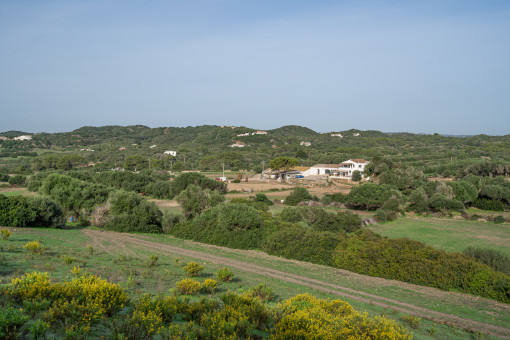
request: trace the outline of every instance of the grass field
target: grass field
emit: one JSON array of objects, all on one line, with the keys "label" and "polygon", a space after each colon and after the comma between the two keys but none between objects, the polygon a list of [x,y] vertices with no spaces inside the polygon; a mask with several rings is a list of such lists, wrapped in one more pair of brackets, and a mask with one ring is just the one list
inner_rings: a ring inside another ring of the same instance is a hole
[{"label": "grass field", "polygon": [[[145,292],[158,293],[167,293],[175,287],[175,283],[186,277],[182,267],[185,263],[196,259],[175,254],[141,247],[107,238],[92,239],[81,229],[18,229],[12,229],[13,234],[9,240],[5,241],[0,240],[0,278],[3,283],[7,283],[11,277],[21,275],[26,272],[37,271],[49,272],[54,279],[71,278],[70,269],[74,266],[79,266],[84,270],[119,283],[135,296]],[[501,326],[510,325],[510,313],[502,313],[497,304],[487,303],[461,294],[457,294],[451,299],[439,294],[428,294],[427,290],[421,291],[407,288],[389,281],[367,280],[364,276],[344,273],[336,269],[272,257],[258,252],[233,250],[200,244],[163,235],[151,235],[141,234],[131,236],[161,244],[170,245],[258,265],[331,283],[427,308]],[[324,298],[339,298],[352,304],[357,310],[366,311],[372,315],[385,315],[402,323],[402,313],[390,308],[383,308],[371,303],[360,302],[359,300],[326,293],[298,284],[279,280],[243,270],[234,270],[236,280],[221,285],[220,291],[232,290],[242,292],[260,283],[264,283],[274,288],[276,295],[281,299],[305,292]],[[477,331],[469,332],[423,319],[417,329],[412,329],[416,339],[455,339],[478,338]],[[43,254],[30,255],[23,249],[23,245],[34,240],[39,241],[46,249]],[[216,272],[222,265],[213,261],[200,261],[206,268],[199,280],[214,276]],[[151,254],[156,254],[158,258],[157,266],[151,267],[147,266],[147,260]],[[71,263],[66,263],[65,256],[75,258]]]},{"label": "grass field", "polygon": [[454,252],[461,252],[469,246],[487,248],[498,250],[510,256],[510,224],[497,224],[490,222],[484,222],[461,220],[429,218],[399,218],[397,220],[371,227],[372,230],[384,236],[395,238],[404,237],[420,241],[439,249]]}]

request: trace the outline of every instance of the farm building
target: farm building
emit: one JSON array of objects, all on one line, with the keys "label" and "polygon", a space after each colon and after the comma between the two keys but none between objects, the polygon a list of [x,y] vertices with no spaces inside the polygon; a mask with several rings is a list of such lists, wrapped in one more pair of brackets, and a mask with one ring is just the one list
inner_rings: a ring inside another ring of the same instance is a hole
[{"label": "farm building", "polygon": [[175,151],[164,151],[165,156],[166,155],[170,155],[174,157],[176,157],[177,152]]},{"label": "farm building", "polygon": [[316,164],[309,169],[303,172],[303,176],[324,175],[330,174],[333,171],[338,171],[341,165],[342,164]]},{"label": "farm building", "polygon": [[356,170],[360,171],[362,174],[368,162],[366,160],[362,159],[349,159],[341,164],[338,170],[336,170],[331,173],[331,177],[335,178],[350,179],[352,178],[352,173]]}]

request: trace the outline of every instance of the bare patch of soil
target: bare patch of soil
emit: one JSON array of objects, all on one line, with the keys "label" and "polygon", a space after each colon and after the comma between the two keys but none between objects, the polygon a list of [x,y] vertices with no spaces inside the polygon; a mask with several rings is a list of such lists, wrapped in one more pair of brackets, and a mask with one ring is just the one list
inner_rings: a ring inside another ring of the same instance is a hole
[{"label": "bare patch of soil", "polygon": [[[108,240],[116,244],[126,244],[143,249],[149,249],[156,252],[171,253],[182,256],[190,257],[206,261],[210,261],[248,272],[274,278],[312,288],[324,292],[341,296],[410,314],[439,323],[444,323],[467,329],[480,331],[493,336],[510,339],[510,328],[493,325],[453,315],[432,310],[411,304],[406,303],[346,287],[302,276],[269,268],[247,262],[240,261],[199,251],[182,248],[148,240],[140,235],[91,230],[83,230],[92,240]],[[510,305],[468,295],[442,291],[432,288],[412,285],[396,281],[360,275],[341,270],[337,270],[339,275],[350,275],[378,285],[391,285],[436,297],[441,296],[445,297],[450,301],[454,301],[473,308],[490,305],[505,313],[510,313]],[[253,255],[253,251],[232,250],[227,248],[220,248],[226,251],[233,251]],[[300,265],[309,266],[315,270],[321,270],[321,266],[301,263]],[[271,258],[270,255],[259,253],[259,256]],[[280,261],[283,259],[271,257]],[[299,263],[297,260],[292,263]]]}]

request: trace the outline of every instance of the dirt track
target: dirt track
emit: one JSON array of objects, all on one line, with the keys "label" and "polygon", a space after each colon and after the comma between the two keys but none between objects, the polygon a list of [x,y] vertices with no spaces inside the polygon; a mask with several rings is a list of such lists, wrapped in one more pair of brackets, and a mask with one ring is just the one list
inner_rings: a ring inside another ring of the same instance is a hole
[{"label": "dirt track", "polygon": [[[107,241],[118,247],[126,248],[126,242],[133,246],[154,251],[167,252],[206,261],[213,261],[218,264],[224,265],[244,271],[278,279],[284,281],[298,284],[324,292],[348,298],[413,315],[436,322],[451,325],[465,329],[479,331],[497,337],[510,339],[510,328],[493,325],[449,314],[436,311],[357,290],[302,276],[232,259],[202,252],[169,245],[144,239],[138,235],[90,230],[84,229],[85,234],[91,238],[92,242]],[[402,283],[405,288],[417,291],[437,291],[437,295],[446,294],[465,296],[460,294],[440,291],[432,288],[410,285]],[[496,303],[502,311],[510,313],[510,305],[500,303]],[[381,279],[364,276],[365,280],[375,280],[379,282],[390,281],[392,285],[395,281]],[[480,302],[481,298],[466,296]],[[494,305],[495,301],[482,299]],[[234,252],[243,252],[238,249]]]}]

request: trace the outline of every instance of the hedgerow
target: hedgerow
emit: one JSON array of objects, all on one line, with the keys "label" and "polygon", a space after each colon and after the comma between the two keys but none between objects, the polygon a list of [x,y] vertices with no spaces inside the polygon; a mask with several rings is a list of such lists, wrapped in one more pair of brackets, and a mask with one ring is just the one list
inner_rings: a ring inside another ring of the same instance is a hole
[{"label": "hedgerow", "polygon": [[347,237],[339,243],[333,254],[333,264],[337,267],[363,274],[387,278],[434,287],[444,290],[454,289],[504,302],[510,302],[510,276],[493,270],[488,266],[478,262],[460,253],[449,253],[435,249],[420,242],[407,239],[393,239],[383,238],[365,230],[365,232]]}]

